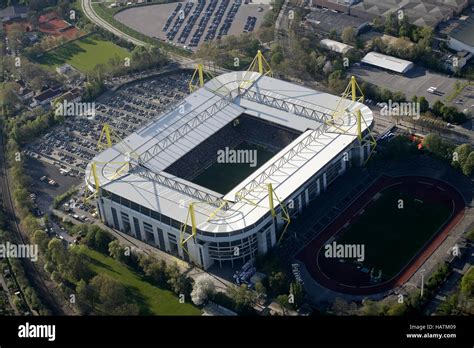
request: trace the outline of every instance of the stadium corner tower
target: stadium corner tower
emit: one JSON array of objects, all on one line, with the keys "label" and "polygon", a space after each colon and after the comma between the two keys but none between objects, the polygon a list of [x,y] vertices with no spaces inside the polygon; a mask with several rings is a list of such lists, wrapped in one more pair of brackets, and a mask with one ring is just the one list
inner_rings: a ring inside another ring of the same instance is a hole
[{"label": "stadium corner tower", "polygon": [[[254,72],[229,72],[214,78],[183,100],[120,142],[108,148],[93,159],[86,169],[86,186],[96,194],[98,213],[105,224],[164,251],[206,269],[215,264],[237,266],[259,254],[264,254],[277,243],[290,220],[296,219],[303,209],[351,166],[363,164],[372,149],[360,139],[369,133],[373,118],[371,110],[362,103],[313,90]],[[245,143],[268,150],[271,156],[243,178],[231,166],[226,176],[235,176],[232,186],[222,192],[211,185],[198,184],[195,178],[204,176],[209,168],[216,165],[218,151],[227,148],[234,149]]]}]

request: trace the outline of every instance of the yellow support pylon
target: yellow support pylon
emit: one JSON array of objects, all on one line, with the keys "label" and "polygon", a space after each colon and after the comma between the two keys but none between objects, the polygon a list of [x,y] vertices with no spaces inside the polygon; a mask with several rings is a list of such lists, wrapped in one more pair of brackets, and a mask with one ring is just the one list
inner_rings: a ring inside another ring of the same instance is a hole
[{"label": "yellow support pylon", "polygon": [[[99,149],[103,149],[112,147],[112,141],[109,124],[105,123],[103,126],[103,127],[100,134],[97,146]],[[106,142],[107,142],[105,146],[103,144],[103,140],[105,134]]]},{"label": "yellow support pylon", "polygon": [[100,187],[100,181],[98,177],[97,172],[96,162],[92,162],[91,167],[91,171],[90,175],[92,175],[92,179],[93,177],[95,191],[92,191],[90,195],[88,195],[89,188],[88,187],[86,182],[85,193],[85,197],[84,202],[86,203],[91,199],[95,197],[97,197]]},{"label": "yellow support pylon", "polygon": [[362,115],[360,109],[358,109],[357,112],[357,132],[358,140],[361,141],[362,141]]},{"label": "yellow support pylon", "polygon": [[191,93],[198,89],[203,87],[205,83],[205,76],[206,74],[208,79],[212,79],[213,75],[209,72],[208,71],[204,71],[203,64],[199,63],[200,64],[196,64],[196,67],[188,85],[189,86],[189,90]]},{"label": "yellow support pylon", "polygon": [[258,50],[256,55],[250,64],[248,70],[244,74],[242,83],[240,85],[241,88],[245,88],[248,85],[250,85],[255,81],[251,79],[252,73],[257,72],[261,75],[266,76],[273,76],[273,72],[270,65],[264,56],[260,49]]},{"label": "yellow support pylon", "polygon": [[[351,76],[350,81],[342,95],[338,103],[331,120],[324,122],[328,125],[334,128],[344,134],[348,134],[349,132],[336,125],[335,122],[341,115],[349,112],[348,108],[343,108],[342,105],[347,103],[347,98],[353,102],[363,103],[365,97],[363,92],[356,80],[355,76]],[[357,122],[357,137],[361,147],[365,144],[370,144],[371,151],[364,163],[367,163],[374,151],[377,144],[376,140],[362,115],[360,108],[359,107],[355,113]],[[368,133],[364,139],[362,132],[362,123],[364,123],[368,131]]]},{"label": "yellow support pylon", "polygon": [[[196,205],[202,204],[206,205],[208,203],[202,202],[193,202],[189,204],[187,217],[185,223],[181,225],[180,232],[180,245],[183,250],[195,264],[198,264],[187,248],[187,242],[192,239],[196,239],[197,232],[196,213]],[[281,207],[281,219],[286,222],[277,244],[280,243],[287,230],[291,220],[289,212],[286,206],[279,198],[273,188],[273,184],[269,183],[255,188],[254,190],[259,189],[265,190],[268,192],[269,208],[271,214],[274,219],[277,215],[275,208],[275,199]],[[241,201],[254,206],[262,206],[244,197],[238,192],[235,197],[240,197]],[[223,202],[223,204],[215,210],[208,216],[207,221],[210,221],[225,205],[231,202]],[[191,234],[188,235],[187,229],[190,224],[191,228]]]},{"label": "yellow support pylon", "polygon": [[276,214],[274,206],[273,189],[272,184],[270,183],[268,183],[267,186],[269,201],[270,211],[273,218],[274,216],[275,218]]},{"label": "yellow support pylon", "polygon": [[[181,225],[180,234],[180,245],[183,250],[195,264],[198,264],[187,248],[187,242],[192,239],[196,240],[197,228],[195,213],[195,205],[204,202],[193,202],[189,204],[187,217],[185,223]],[[191,234],[186,238],[187,229],[189,221],[191,222]]]},{"label": "yellow support pylon", "polygon": [[267,183],[267,184],[263,186],[259,186],[255,188],[251,191],[247,191],[246,193],[237,192],[235,195],[237,199],[237,197],[243,202],[250,204],[254,206],[259,207],[259,205],[251,200],[246,198],[245,195],[249,193],[258,189],[265,189],[268,193],[269,205],[269,209],[272,216],[274,218],[277,216],[275,208],[275,198],[281,208],[281,216],[282,220],[286,221],[286,224],[278,241],[278,245],[280,243],[289,226],[291,222],[291,218],[288,210],[285,204],[281,201],[276,193],[273,188],[273,186],[271,183]]},{"label": "yellow support pylon", "polygon": [[351,76],[351,83],[352,97],[352,101],[356,101],[357,95],[357,88],[356,90],[357,83],[355,77],[356,76]]},{"label": "yellow support pylon", "polygon": [[[114,180],[124,172],[129,170],[129,162],[91,162],[91,171],[88,179],[93,179],[95,191],[91,191],[86,184],[85,199],[85,203],[98,195],[100,187],[100,180],[97,174],[97,164],[120,164],[120,166],[112,177],[106,179],[110,180]],[[92,194],[88,195],[88,192]]]}]

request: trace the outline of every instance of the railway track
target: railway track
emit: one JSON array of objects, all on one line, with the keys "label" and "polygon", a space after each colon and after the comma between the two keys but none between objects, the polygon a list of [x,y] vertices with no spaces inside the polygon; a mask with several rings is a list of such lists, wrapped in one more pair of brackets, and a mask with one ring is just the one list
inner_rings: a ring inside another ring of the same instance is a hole
[{"label": "railway track", "polygon": [[[4,211],[12,233],[13,241],[18,244],[26,244],[27,240],[20,228],[16,215],[10,189],[8,174],[8,170],[6,158],[4,137],[2,131],[0,131],[0,185],[2,201],[2,206]],[[63,315],[64,313],[61,307],[56,300],[51,294],[49,289],[39,273],[35,264],[29,258],[20,258],[21,264],[24,270],[30,286],[34,289],[43,305],[50,311],[52,315]],[[22,289],[20,289],[21,296],[25,299]],[[30,305],[25,301],[28,307]]]}]

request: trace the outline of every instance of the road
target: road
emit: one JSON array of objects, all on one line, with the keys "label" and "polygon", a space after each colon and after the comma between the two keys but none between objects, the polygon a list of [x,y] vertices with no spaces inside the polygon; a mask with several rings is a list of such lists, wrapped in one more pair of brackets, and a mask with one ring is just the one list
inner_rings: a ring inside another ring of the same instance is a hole
[{"label": "road", "polygon": [[[92,0],[81,0],[82,8],[84,13],[89,20],[96,25],[110,32],[118,37],[135,45],[140,46],[151,46],[147,43],[135,38],[128,34],[127,34],[116,28],[98,15],[92,7]],[[231,71],[217,66],[212,62],[199,59],[193,59],[181,56],[175,53],[167,51],[167,53],[174,61],[179,62],[182,68],[194,69],[197,63],[203,64],[206,71],[208,71],[222,74]]]},{"label": "road", "polygon": [[[14,238],[13,242],[20,244],[27,244],[26,239],[20,229],[17,216],[16,215],[10,189],[7,166],[4,140],[2,132],[0,132],[0,187],[2,195],[2,203],[7,219],[10,223],[10,228]],[[50,289],[49,289],[39,273],[34,263],[29,258],[21,258],[20,260],[26,276],[30,285],[35,291],[45,307],[50,310],[52,315],[63,315],[64,313],[61,307],[51,293]],[[22,289],[21,294],[24,298],[23,294]]]},{"label": "road", "polygon": [[84,13],[89,20],[98,26],[112,33],[121,38],[138,46],[150,46],[145,42],[137,39],[121,31],[113,26],[103,19],[97,14],[93,8],[92,4],[92,0],[82,0],[81,2]]}]

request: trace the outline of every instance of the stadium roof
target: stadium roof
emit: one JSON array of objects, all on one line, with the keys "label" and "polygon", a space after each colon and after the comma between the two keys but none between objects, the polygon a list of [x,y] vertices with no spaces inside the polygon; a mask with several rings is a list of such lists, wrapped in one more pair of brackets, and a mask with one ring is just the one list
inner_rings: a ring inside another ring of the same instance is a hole
[{"label": "stadium roof", "polygon": [[[93,159],[96,164],[101,188],[182,222],[186,221],[188,205],[198,199],[144,176],[133,170],[120,176],[116,174],[129,152],[132,162],[138,157],[142,158],[143,166],[165,178],[169,178],[205,193],[230,201],[229,209],[219,211],[211,220],[207,221],[211,213],[217,211],[215,206],[204,201],[195,207],[198,230],[214,233],[232,232],[255,224],[269,212],[268,192],[264,189],[246,190],[255,183],[272,183],[274,191],[281,201],[285,200],[316,173],[330,162],[338,154],[344,151],[357,137],[357,124],[354,112],[360,108],[363,117],[362,132],[371,125],[373,117],[370,109],[362,104],[324,93],[255,73],[231,72],[216,77],[159,117]],[[301,131],[301,135],[224,196],[198,185],[164,172],[164,169],[243,113]],[[331,118],[336,109],[345,111],[336,121],[343,134],[322,121]],[[257,207],[235,197],[237,191],[248,192],[246,198],[256,202]],[[92,189],[93,182],[90,163],[86,170],[86,177]],[[302,108],[313,111],[310,117],[302,112]],[[270,105],[269,101],[278,101],[280,106]],[[282,107],[282,101],[290,103],[291,107]],[[304,143],[299,152],[294,149]]]},{"label": "stadium roof", "polygon": [[399,73],[405,73],[415,65],[410,61],[405,60],[390,56],[375,52],[369,52],[361,61],[361,62],[372,65]]}]

